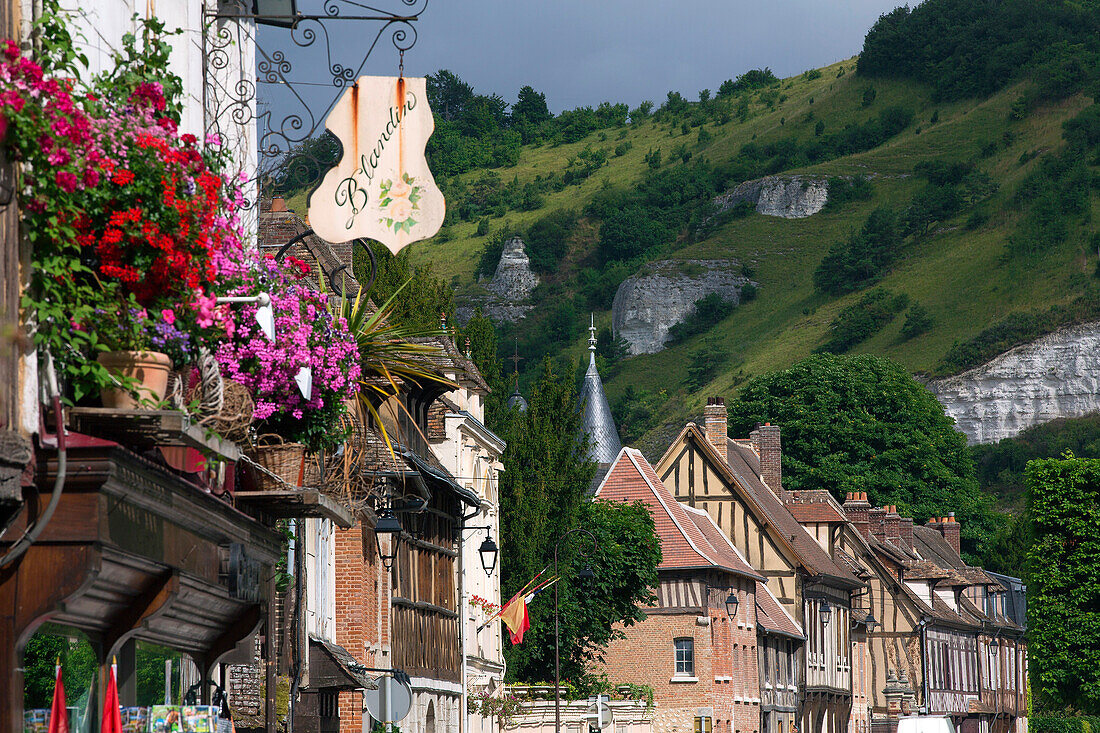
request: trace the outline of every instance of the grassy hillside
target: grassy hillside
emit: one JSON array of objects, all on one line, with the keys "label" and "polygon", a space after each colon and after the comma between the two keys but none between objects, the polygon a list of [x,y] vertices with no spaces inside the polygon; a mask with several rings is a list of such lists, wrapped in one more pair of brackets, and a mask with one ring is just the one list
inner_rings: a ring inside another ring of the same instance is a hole
[{"label": "grassy hillside", "polygon": [[[672,151],[691,152],[693,164],[703,160],[718,164],[735,159],[744,146],[785,140],[805,144],[851,125],[861,125],[893,105],[913,111],[913,123],[874,149],[783,172],[833,176],[869,176],[873,193],[868,200],[854,201],[804,219],[789,220],[753,214],[727,222],[699,239],[687,225],[675,243],[653,254],[672,259],[732,258],[749,267],[760,294],[706,332],[656,354],[628,358],[608,367],[606,383],[613,404],[628,387],[653,406],[653,414],[633,423],[650,434],[625,437],[651,445],[672,426],[699,412],[707,394],[728,394],[748,377],[790,365],[826,341],[833,318],[866,295],[866,288],[836,298],[814,288],[813,273],[830,247],[857,232],[872,210],[886,205],[902,212],[925,183],[913,170],[921,162],[937,160],[972,164],[996,183],[996,193],[907,240],[897,260],[877,285],[924,307],[933,320],[929,331],[908,340],[901,335],[904,313],[852,350],[891,357],[915,372],[933,372],[955,342],[966,341],[1005,316],[1070,304],[1090,287],[1097,264],[1087,214],[1072,221],[1065,240],[1033,257],[1010,256],[1005,245],[1017,230],[1029,201],[1015,197],[1023,181],[1063,147],[1063,123],[1092,103],[1082,94],[1021,113],[1017,101],[1032,82],[1022,82],[982,99],[934,103],[932,89],[916,82],[870,79],[857,75],[853,58],[740,97],[738,115],[697,126],[650,119],[594,133],[576,143],[523,146],[516,165],[491,171],[507,186],[521,186],[570,169],[586,149],[606,152],[606,163],[583,182],[543,193],[541,206],[533,211],[508,210],[489,220],[489,234],[477,235],[479,220],[451,221],[436,239],[411,247],[413,262],[428,263],[462,296],[478,292],[474,271],[496,232],[526,229],[553,211],[572,210],[582,216],[569,238],[567,254],[535,293],[536,311],[511,331],[524,342],[541,341],[550,312],[566,303],[581,316],[592,304],[579,294],[582,269],[603,267],[596,251],[600,222],[583,216],[586,207],[601,190],[635,187],[650,171],[646,153],[661,149],[664,169],[682,165]],[[565,338],[541,351],[580,357],[585,347],[582,324],[572,323]],[[708,383],[688,385],[688,369],[700,360],[717,361]],[[475,170],[442,184],[449,190],[474,187],[487,171]],[[606,306],[595,313],[598,326],[610,326],[611,315]],[[300,211],[306,208],[303,194],[289,204]],[[1098,199],[1092,192],[1087,205],[1095,211]]]}]

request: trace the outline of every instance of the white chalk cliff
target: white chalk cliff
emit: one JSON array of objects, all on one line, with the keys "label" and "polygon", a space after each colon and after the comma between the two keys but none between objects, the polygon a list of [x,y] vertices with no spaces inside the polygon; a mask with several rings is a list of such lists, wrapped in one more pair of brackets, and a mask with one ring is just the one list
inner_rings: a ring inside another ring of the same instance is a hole
[{"label": "white chalk cliff", "polygon": [[662,349],[667,340],[670,327],[680,322],[694,311],[695,302],[709,294],[716,293],[735,304],[739,303],[741,288],[749,280],[741,275],[739,265],[734,260],[701,260],[671,261],[667,260],[649,264],[642,272],[627,278],[619,287],[613,300],[613,329],[615,334],[628,342],[630,354],[654,353]]},{"label": "white chalk cliff", "polygon": [[1018,434],[1027,428],[1059,418],[1079,417],[1100,410],[1100,321],[1067,327],[1005,352],[987,363],[956,376],[931,381],[928,385],[971,444],[995,442]]},{"label": "white chalk cliff", "polygon": [[716,211],[720,214],[744,201],[752,201],[757,212],[764,215],[786,218],[804,218],[817,213],[823,209],[828,199],[828,183],[826,178],[796,175],[783,176],[771,176],[744,182],[714,200]]}]

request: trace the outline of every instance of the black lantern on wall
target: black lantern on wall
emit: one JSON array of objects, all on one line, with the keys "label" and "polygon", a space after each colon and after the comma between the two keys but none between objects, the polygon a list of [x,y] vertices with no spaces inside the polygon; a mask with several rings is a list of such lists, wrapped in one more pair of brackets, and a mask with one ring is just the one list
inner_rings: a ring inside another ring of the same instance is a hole
[{"label": "black lantern on wall", "polygon": [[737,617],[739,603],[739,599],[735,591],[731,589],[731,590],[725,601],[725,607],[728,618],[732,621]]},{"label": "black lantern on wall", "polygon": [[[398,547],[402,530],[400,523],[392,509],[387,508],[380,510],[377,522],[374,529],[377,548],[380,560],[387,571],[391,569],[398,553]],[[382,536],[389,536],[389,551],[383,551]]]},{"label": "black lantern on wall", "polygon": [[487,536],[485,540],[480,544],[479,551],[483,567],[487,575],[491,576],[492,572],[496,565],[499,549],[491,537]]},{"label": "black lantern on wall", "polygon": [[832,610],[827,600],[823,600],[819,609],[819,614],[820,620],[823,626],[827,626],[830,622]]}]

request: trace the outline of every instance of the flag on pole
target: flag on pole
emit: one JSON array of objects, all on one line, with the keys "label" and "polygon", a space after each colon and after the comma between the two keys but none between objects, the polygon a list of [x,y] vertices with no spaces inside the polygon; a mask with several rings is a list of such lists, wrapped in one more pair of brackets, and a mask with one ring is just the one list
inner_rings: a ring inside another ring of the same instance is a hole
[{"label": "flag on pole", "polygon": [[498,615],[509,629],[512,645],[522,643],[524,632],[530,628],[527,606],[537,595],[558,581],[558,576],[553,576],[539,582],[540,573],[507,603],[501,609]]},{"label": "flag on pole", "polygon": [[60,656],[58,656],[55,670],[56,678],[49,722],[48,733],[69,733],[68,712],[66,706],[66,696],[63,683]]},{"label": "flag on pole", "polygon": [[117,659],[112,658],[104,704],[101,733],[123,733],[122,728],[121,716],[117,685]]}]

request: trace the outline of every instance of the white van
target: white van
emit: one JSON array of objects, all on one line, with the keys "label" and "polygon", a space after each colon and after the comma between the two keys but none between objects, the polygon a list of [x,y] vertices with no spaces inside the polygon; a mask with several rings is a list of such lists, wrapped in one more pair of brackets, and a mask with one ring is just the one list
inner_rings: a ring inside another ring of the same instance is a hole
[{"label": "white van", "polygon": [[899,717],[898,722],[897,733],[956,733],[952,720],[948,715],[910,715]]}]

